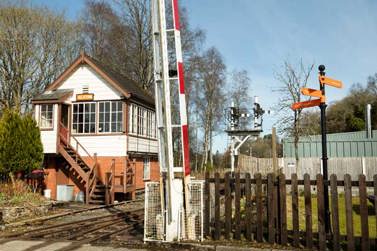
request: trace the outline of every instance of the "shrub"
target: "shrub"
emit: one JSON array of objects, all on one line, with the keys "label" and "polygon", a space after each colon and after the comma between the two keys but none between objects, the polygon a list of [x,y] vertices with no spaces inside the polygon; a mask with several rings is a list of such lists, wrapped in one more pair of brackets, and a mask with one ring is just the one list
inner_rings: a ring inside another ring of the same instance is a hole
[{"label": "shrub", "polygon": [[22,171],[29,172],[40,167],[43,160],[43,147],[41,142],[39,130],[34,120],[29,115],[22,117],[16,112],[8,110],[4,112],[0,122],[0,172],[4,173],[8,173]]}]

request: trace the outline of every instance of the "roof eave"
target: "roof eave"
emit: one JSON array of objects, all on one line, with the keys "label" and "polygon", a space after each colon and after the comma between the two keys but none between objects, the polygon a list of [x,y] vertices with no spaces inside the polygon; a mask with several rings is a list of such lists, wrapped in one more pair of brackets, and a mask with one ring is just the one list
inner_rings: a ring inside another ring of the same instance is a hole
[{"label": "roof eave", "polygon": [[127,98],[130,98],[131,94],[127,91],[122,88],[120,84],[109,76],[94,63],[85,53],[81,53],[81,54],[63,73],[51,84],[44,90],[46,91],[50,91],[58,88],[63,82],[65,80],[72,74],[74,70],[82,64],[86,64],[93,68],[97,73],[98,73],[118,91]]}]

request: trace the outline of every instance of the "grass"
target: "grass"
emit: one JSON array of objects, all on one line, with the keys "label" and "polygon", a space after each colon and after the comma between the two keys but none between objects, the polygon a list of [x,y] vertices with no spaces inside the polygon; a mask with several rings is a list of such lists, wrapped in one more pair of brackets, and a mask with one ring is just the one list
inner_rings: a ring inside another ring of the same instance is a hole
[{"label": "grass", "polygon": [[[356,197],[352,197],[352,204],[353,208],[352,212],[353,216],[353,224],[354,236],[361,236],[361,221],[359,211],[359,197],[354,196]],[[346,217],[345,202],[345,198],[343,194],[339,194],[338,201],[339,216],[340,234],[342,235],[346,235]],[[376,227],[376,215],[373,213],[374,209],[372,204],[368,201],[368,214],[369,236],[371,238],[377,238]],[[301,231],[305,231],[305,209],[304,196],[299,196],[299,228]],[[312,196],[312,222],[313,232],[318,231],[317,206],[317,198]],[[287,228],[292,231],[292,199],[290,195],[287,195]],[[330,202],[330,209],[331,207],[331,200]]]}]

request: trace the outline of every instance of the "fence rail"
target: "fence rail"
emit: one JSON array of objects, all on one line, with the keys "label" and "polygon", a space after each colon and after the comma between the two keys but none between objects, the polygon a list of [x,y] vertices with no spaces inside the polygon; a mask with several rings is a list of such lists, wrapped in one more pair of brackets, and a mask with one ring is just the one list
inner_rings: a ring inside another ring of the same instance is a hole
[{"label": "fence rail", "polygon": [[[366,181],[365,175],[359,175],[359,179],[351,181],[351,176],[347,173],[342,180],[338,180],[335,174],[331,175],[330,181],[324,181],[322,175],[316,175],[315,179],[311,180],[309,175],[305,174],[303,180],[299,180],[296,174],[292,174],[289,180],[282,174],[276,175],[270,172],[265,179],[258,172],[252,179],[249,173],[242,174],[238,173],[226,173],[222,175],[216,173],[212,176],[206,172],[204,196],[205,205],[204,214],[204,233],[207,238],[220,239],[233,239],[240,240],[245,239],[250,241],[275,243],[300,247],[337,250],[376,250],[377,246],[377,187],[377,174],[372,181]],[[324,186],[329,186],[329,192],[331,219],[331,232],[326,233],[325,228]],[[358,196],[353,195],[352,188],[358,189]],[[369,196],[367,191],[372,191]]]},{"label": "fence rail", "polygon": [[[346,174],[350,174],[353,180],[357,180],[360,173],[366,175],[367,180],[373,180],[373,175],[377,173],[377,157],[341,157],[336,158],[328,158],[328,174],[335,174],[339,177],[342,177]],[[295,158],[290,158],[286,157],[284,158],[278,158],[278,166],[284,174],[290,177],[292,173],[297,173],[298,179],[303,179],[303,174],[308,173],[311,177],[315,177],[317,173],[321,173],[321,158],[317,158],[313,157],[309,158],[300,158],[297,164]],[[274,172],[272,162],[272,158],[258,158],[240,154],[238,157],[238,167],[241,172],[249,172],[252,176],[256,173],[262,173],[263,177],[267,175],[267,173]]]}]

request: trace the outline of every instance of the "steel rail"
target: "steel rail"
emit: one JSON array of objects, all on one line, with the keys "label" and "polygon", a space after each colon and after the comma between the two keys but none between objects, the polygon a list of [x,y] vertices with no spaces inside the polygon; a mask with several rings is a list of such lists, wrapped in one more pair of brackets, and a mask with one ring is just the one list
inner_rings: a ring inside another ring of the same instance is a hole
[{"label": "steel rail", "polygon": [[68,222],[59,224],[52,225],[44,227],[28,230],[21,232],[0,236],[2,238],[11,238],[29,234],[34,232],[50,230],[51,229],[56,228],[73,225],[73,224],[77,224],[84,223],[89,221],[91,222],[87,224],[84,226],[89,226],[94,224],[98,224],[98,220],[106,219],[115,217],[128,216],[132,213],[138,212],[139,211],[143,211],[143,209],[138,209],[134,210],[131,210],[131,211],[114,214],[113,215],[101,216],[94,217],[81,220]]},{"label": "steel rail", "polygon": [[63,213],[55,215],[41,217],[29,220],[24,220],[24,221],[6,224],[5,225],[6,229],[8,227],[15,227],[33,223],[36,222],[43,222],[54,219],[66,216],[82,213],[84,212],[98,210],[108,208],[125,205],[144,201],[144,199],[138,199],[140,200],[135,200],[122,202],[114,204],[108,205],[103,205],[95,207],[90,208],[80,209],[75,211]]},{"label": "steel rail", "polygon": [[118,215],[110,215],[108,216],[102,216],[94,217],[86,219],[58,224],[38,228],[10,234],[1,236],[1,238],[9,238],[16,237],[30,233],[41,231],[49,230],[54,228],[63,227],[68,225],[84,223],[89,221],[93,221],[97,222],[97,220],[106,218],[115,217]]}]

